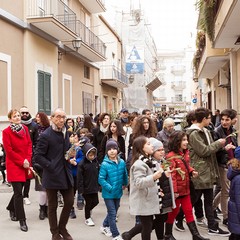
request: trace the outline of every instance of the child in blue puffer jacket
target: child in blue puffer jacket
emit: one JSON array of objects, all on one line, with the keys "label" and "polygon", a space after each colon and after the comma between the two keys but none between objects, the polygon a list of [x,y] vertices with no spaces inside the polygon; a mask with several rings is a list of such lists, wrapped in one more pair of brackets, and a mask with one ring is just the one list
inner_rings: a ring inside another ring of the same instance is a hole
[{"label": "child in blue puffer jacket", "polygon": [[118,157],[118,143],[114,139],[110,138],[106,143],[106,154],[104,159],[101,165],[100,170],[98,181],[102,188],[102,196],[104,200],[107,210],[107,215],[103,222],[103,226],[100,229],[101,232],[107,236],[112,236],[114,240],[120,240],[122,239],[117,227],[116,222],[116,217],[117,213],[120,203],[120,199],[123,193],[123,189],[128,185],[128,176],[125,161]]}]

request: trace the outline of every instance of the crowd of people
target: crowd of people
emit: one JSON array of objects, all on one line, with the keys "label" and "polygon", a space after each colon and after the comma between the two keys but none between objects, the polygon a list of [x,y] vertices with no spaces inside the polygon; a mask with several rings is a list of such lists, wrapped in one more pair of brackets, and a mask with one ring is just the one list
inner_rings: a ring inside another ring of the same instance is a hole
[{"label": "crowd of people", "polygon": [[[65,111],[59,108],[55,109],[49,118],[44,112],[38,112],[33,119],[27,107],[23,106],[20,110],[15,109],[9,110],[8,117],[10,124],[3,132],[2,144],[0,144],[0,165],[3,181],[13,188],[13,195],[6,207],[12,221],[19,221],[21,231],[28,232],[24,205],[31,204],[29,196],[31,179],[35,178],[35,190],[39,192],[39,220],[48,219],[52,240],[73,240],[67,229],[68,218],[76,218],[74,198],[76,196],[76,204],[78,209],[84,209],[85,224],[91,227],[95,226],[92,216],[94,213],[93,209],[98,205],[100,192],[106,207],[106,215],[100,227],[101,232],[114,240],[130,240],[139,233],[142,240],[150,240],[153,228],[158,240],[164,239],[175,240],[173,233],[173,227],[182,232],[186,231],[183,223],[185,219],[194,240],[209,240],[200,235],[198,227],[205,228],[209,236],[213,235],[227,237],[231,240],[240,239],[240,148],[237,141],[238,134],[234,126],[237,120],[237,113],[234,109],[216,110],[214,117],[210,110],[201,107],[187,113],[186,122],[181,130],[175,130],[175,122],[169,114],[158,115],[153,113],[148,109],[144,109],[140,114],[136,112],[130,113],[125,107],[121,110],[117,118],[112,119],[110,113],[101,113],[94,117],[91,113],[75,119],[67,117]],[[129,189],[129,198],[130,214],[135,216],[135,227],[120,234],[117,225],[117,220],[121,197],[125,188]],[[220,211],[223,216],[223,225],[229,229],[227,231],[219,227],[219,217]],[[57,218],[57,207],[63,207],[59,218]]]}]

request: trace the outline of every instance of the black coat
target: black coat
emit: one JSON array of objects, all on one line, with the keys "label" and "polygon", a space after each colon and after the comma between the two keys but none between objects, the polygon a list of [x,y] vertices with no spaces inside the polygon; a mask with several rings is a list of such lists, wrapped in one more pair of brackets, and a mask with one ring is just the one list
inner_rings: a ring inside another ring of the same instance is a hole
[{"label": "black coat", "polygon": [[[228,154],[228,152],[223,148],[221,148],[216,154],[217,160],[219,165],[226,166],[227,162],[230,160]],[[225,130],[222,126],[223,125],[219,125],[216,129],[215,127],[214,136],[214,140],[217,140],[221,138],[226,138],[227,136],[226,128]],[[237,147],[238,146],[237,137],[231,136],[233,137],[230,137],[232,144]],[[232,133],[236,131],[233,127],[232,128],[231,126],[230,131]],[[227,141],[225,145],[229,144],[228,143],[228,141]]]},{"label": "black coat", "polygon": [[42,184],[44,188],[49,189],[67,189],[73,186],[73,178],[71,170],[71,165],[65,158],[65,152],[69,149],[70,145],[69,138],[67,132],[65,135],[65,139],[62,132],[57,132],[52,129],[52,127],[50,127],[41,134],[37,143],[36,149],[34,157],[36,162],[42,166],[43,170]]},{"label": "black coat", "polygon": [[96,158],[92,161],[89,161],[85,156],[84,159],[79,163],[78,168],[77,176],[78,184],[78,192],[82,194],[86,194],[97,193],[99,190],[98,178],[99,168],[99,164]]},{"label": "black coat", "polygon": [[92,141],[93,146],[97,148],[98,157],[98,161],[100,159],[101,145],[102,140],[105,135],[105,133],[103,133],[100,129],[100,127],[97,127],[92,130],[93,138],[93,143]]},{"label": "black coat", "polygon": [[28,128],[29,132],[33,147],[33,152],[36,146],[39,135],[38,132],[38,127],[37,122],[36,124],[33,120],[30,124],[26,125],[24,125]]}]

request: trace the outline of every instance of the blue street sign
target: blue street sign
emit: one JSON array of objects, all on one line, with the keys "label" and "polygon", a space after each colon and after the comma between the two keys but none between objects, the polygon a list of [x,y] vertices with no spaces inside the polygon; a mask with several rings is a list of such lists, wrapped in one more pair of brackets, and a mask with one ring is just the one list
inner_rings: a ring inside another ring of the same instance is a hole
[{"label": "blue street sign", "polygon": [[197,98],[193,98],[192,101],[192,103],[195,103],[193,104],[197,103]]}]

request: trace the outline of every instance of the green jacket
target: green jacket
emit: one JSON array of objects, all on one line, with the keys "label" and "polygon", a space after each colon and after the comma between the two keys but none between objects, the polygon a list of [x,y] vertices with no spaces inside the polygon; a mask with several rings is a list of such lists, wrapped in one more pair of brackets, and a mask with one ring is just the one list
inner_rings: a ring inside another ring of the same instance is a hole
[{"label": "green jacket", "polygon": [[[217,161],[215,153],[222,147],[220,142],[218,141],[213,142],[212,137],[210,133],[205,127],[202,131],[197,125],[192,125],[188,130],[187,128],[187,133],[189,137],[189,142],[188,146],[190,153],[190,159],[191,165],[198,173],[198,177],[192,179],[195,189],[208,189],[213,188],[213,184],[220,184],[219,178],[219,174]],[[206,134],[209,138],[210,144],[209,143]]]}]

